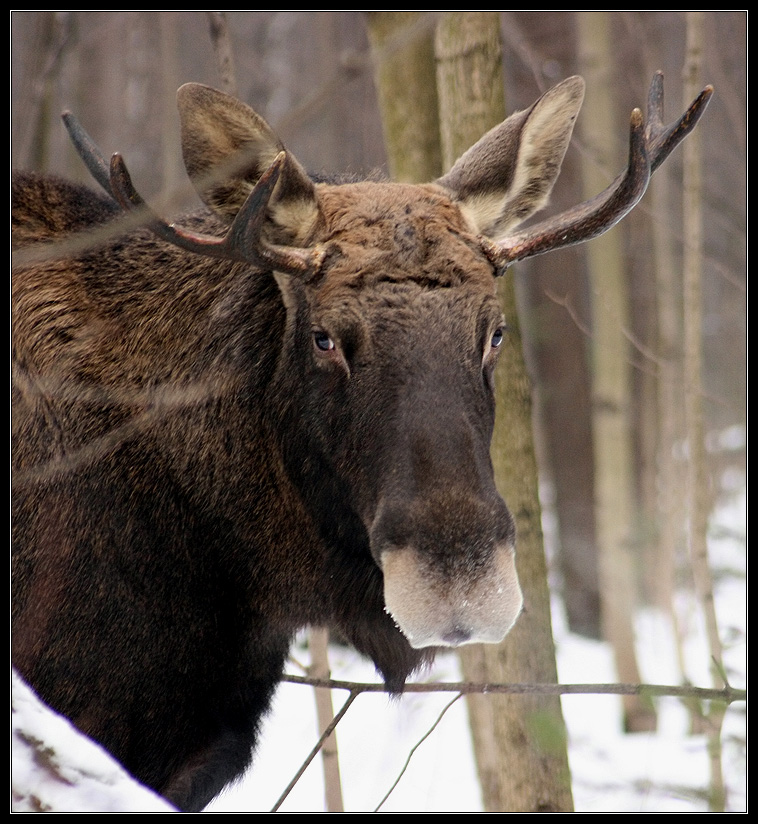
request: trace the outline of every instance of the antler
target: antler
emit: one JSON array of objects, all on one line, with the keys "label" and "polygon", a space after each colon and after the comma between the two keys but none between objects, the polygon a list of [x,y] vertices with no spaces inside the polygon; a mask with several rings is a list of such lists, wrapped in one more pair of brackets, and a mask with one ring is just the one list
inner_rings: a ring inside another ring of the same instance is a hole
[{"label": "antler", "polygon": [[540,222],[498,242],[493,242],[482,237],[482,246],[501,274],[512,263],[550,251],[587,241],[604,233],[624,217],[639,201],[647,188],[651,175],[694,127],[702,115],[713,92],[711,85],[706,87],[677,121],[667,128],[663,124],[663,73],[657,72],[652,81],[648,96],[646,125],[640,109],[634,109],[631,116],[629,157],[627,169],[609,186],[597,196],[558,215]]},{"label": "antler", "polygon": [[165,222],[152,212],[134,188],[123,158],[117,153],[112,156],[110,168],[110,184],[116,198],[124,209],[142,208],[148,216],[147,226],[157,235],[168,242],[188,251],[212,257],[234,261],[251,263],[262,268],[300,275],[306,275],[319,270],[325,253],[318,247],[306,250],[295,247],[276,246],[265,242],[262,235],[267,206],[286,160],[286,154],[283,150],[258,181],[236,216],[226,235],[222,238],[193,232]]},{"label": "antler", "polygon": [[267,270],[274,270],[301,276],[312,275],[320,270],[326,252],[319,247],[308,249],[280,246],[267,243],[263,237],[266,209],[287,158],[285,151],[280,152],[272,164],[260,178],[236,216],[226,235],[222,238],[193,232],[168,223],[154,213],[133,186],[129,172],[121,155],[116,152],[108,164],[97,146],[71,113],[65,112],[63,119],[78,153],[93,176],[100,184],[126,211],[141,210],[145,216],[145,224],[160,238],[187,251],[211,257],[252,264]]},{"label": "antler", "polygon": [[94,178],[105,190],[108,194],[115,198],[110,183],[109,166],[98,147],[71,112],[65,111],[62,115],[62,119],[77,152]]}]

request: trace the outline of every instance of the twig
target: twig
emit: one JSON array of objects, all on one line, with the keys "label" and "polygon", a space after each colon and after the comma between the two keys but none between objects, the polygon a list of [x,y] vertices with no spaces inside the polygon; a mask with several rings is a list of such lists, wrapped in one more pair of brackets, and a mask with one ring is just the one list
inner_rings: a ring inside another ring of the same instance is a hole
[{"label": "twig", "polygon": [[[276,812],[285,800],[297,782],[320,750],[326,740],[336,727],[339,722],[345,714],[352,703],[364,690],[357,689],[351,691],[345,703],[325,730],[312,750],[284,791],[272,808],[271,812]],[[317,686],[326,686],[331,682],[327,681],[323,684],[314,684]],[[317,679],[303,679],[303,683],[308,683],[312,680],[319,680]],[[290,676],[293,678],[298,678],[298,676]],[[286,677],[288,681],[290,677]]]},{"label": "twig", "polygon": [[375,809],[374,812],[378,812],[389,797],[405,773],[410,762],[413,756],[422,743],[427,739],[436,728],[444,716],[457,700],[463,696],[463,693],[459,693],[445,706],[434,723],[414,746],[410,751],[403,767],[390,788]]}]

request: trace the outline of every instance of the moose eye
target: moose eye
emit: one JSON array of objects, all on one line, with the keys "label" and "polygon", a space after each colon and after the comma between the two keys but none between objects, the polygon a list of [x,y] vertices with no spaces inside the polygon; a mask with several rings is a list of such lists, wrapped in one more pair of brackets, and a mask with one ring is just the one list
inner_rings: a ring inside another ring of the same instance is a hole
[{"label": "moose eye", "polygon": [[504,327],[498,327],[494,332],[491,339],[491,347],[496,350],[502,344],[504,337]]},{"label": "moose eye", "polygon": [[313,333],[314,346],[321,351],[327,352],[335,349],[335,345],[334,342],[327,333],[322,330],[315,330]]}]

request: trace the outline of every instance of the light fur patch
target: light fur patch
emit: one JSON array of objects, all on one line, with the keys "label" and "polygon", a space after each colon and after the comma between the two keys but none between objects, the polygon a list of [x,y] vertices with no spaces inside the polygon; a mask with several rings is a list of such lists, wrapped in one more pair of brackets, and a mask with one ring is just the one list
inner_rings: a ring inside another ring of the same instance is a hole
[{"label": "light fur patch", "polygon": [[496,548],[491,568],[473,578],[462,576],[454,580],[442,580],[413,547],[386,551],[382,556],[385,605],[387,611],[414,648],[437,646],[456,646],[473,643],[499,643],[511,629],[522,609],[523,601],[515,566],[515,553],[510,545],[504,544]]},{"label": "light fur patch", "polygon": [[489,191],[468,195],[458,204],[476,231],[497,240],[546,205],[556,180],[573,132],[573,128],[584,98],[585,82],[579,76],[568,79],[549,91],[534,105],[519,134],[517,158],[508,190]]},{"label": "light fur patch", "polygon": [[304,245],[306,240],[310,237],[315,228],[319,213],[316,201],[312,198],[304,199],[289,199],[276,203],[272,209],[272,219],[277,226],[281,227],[291,235],[292,239],[289,245],[299,246]]},{"label": "light fur patch", "polygon": [[500,233],[509,230],[546,205],[566,153],[576,118],[583,102],[585,85],[581,78],[574,77],[553,88],[540,99],[526,121],[522,132],[514,178],[504,202],[502,212],[502,223],[497,227]]},{"label": "light fur patch", "polygon": [[504,198],[502,192],[493,191],[487,193],[471,196],[458,204],[460,209],[471,228],[473,233],[481,233],[486,234],[489,229],[497,224],[503,211]]}]

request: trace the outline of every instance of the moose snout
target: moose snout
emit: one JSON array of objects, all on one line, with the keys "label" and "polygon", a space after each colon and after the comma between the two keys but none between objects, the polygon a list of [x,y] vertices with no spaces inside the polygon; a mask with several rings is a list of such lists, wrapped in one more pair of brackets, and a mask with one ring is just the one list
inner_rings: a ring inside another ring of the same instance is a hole
[{"label": "moose snout", "polygon": [[500,643],[514,625],[522,609],[523,600],[515,568],[515,556],[512,546],[494,547],[490,563],[473,574],[463,574],[454,578],[430,567],[428,560],[412,547],[388,550],[382,555],[385,607],[412,647],[421,648],[433,646],[452,647],[473,643]]},{"label": "moose snout", "polygon": [[522,610],[523,600],[516,570],[512,520],[501,500],[493,506],[466,496],[445,496],[445,504],[440,498],[407,507],[391,507],[379,514],[372,532],[372,543],[376,549],[383,574],[385,608],[413,648],[438,646],[451,647],[474,643],[499,643],[512,628]]}]

